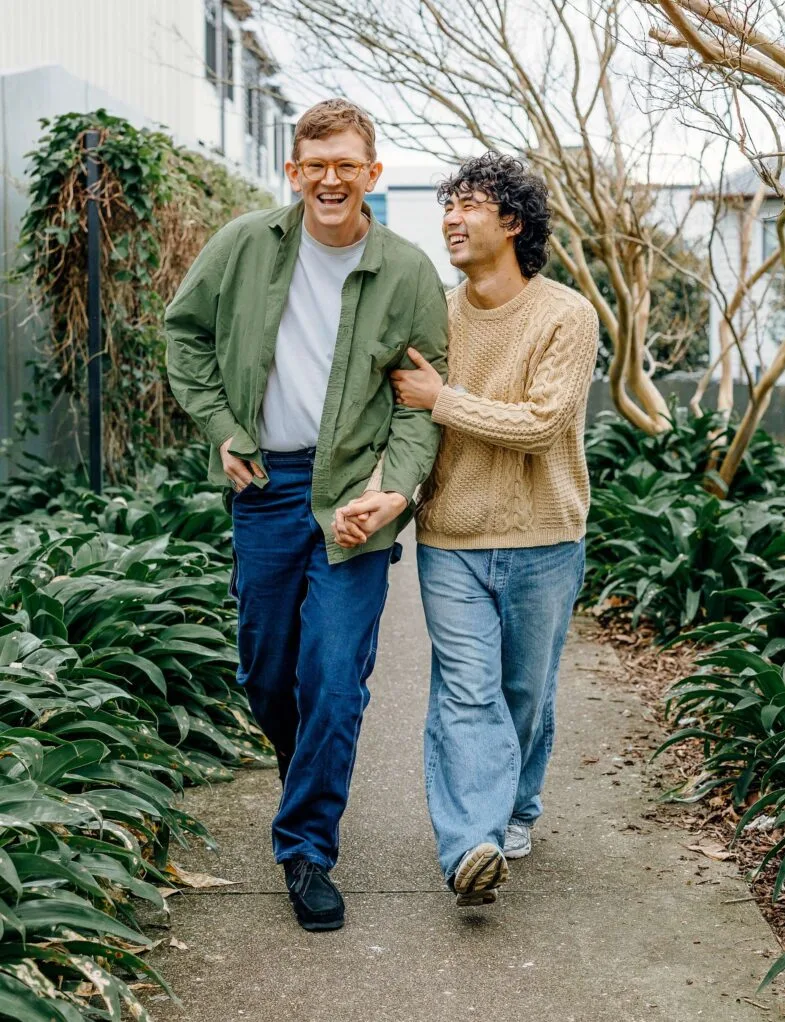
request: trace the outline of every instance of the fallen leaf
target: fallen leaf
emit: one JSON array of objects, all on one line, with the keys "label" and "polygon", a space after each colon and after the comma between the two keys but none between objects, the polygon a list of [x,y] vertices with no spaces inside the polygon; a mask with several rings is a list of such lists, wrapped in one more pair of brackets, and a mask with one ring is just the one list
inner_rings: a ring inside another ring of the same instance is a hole
[{"label": "fallen leaf", "polygon": [[178,889],[170,887],[158,887],[158,892],[163,899],[167,899],[173,895],[179,893]]},{"label": "fallen leaf", "polygon": [[193,872],[183,869],[171,861],[165,871],[167,875],[172,876],[175,881],[189,887],[196,889],[202,889],[223,886],[233,885],[235,882],[213,876],[203,873]]},{"label": "fallen leaf", "polygon": [[690,850],[702,854],[711,859],[718,861],[723,861],[732,857],[732,853],[719,842],[708,842],[710,843],[690,845],[686,847]]},{"label": "fallen leaf", "polygon": [[169,942],[169,946],[175,948],[179,950],[185,951],[189,949],[187,944],[181,941],[174,937],[172,937]]},{"label": "fallen leaf", "polygon": [[582,759],[582,764],[585,765],[595,764],[595,763],[599,762],[599,757],[593,756],[583,756]]}]

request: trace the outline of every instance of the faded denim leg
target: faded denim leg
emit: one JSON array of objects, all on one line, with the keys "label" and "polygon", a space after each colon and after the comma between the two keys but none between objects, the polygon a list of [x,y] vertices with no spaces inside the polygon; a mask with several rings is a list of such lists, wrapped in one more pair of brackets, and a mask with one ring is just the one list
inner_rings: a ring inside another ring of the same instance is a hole
[{"label": "faded denim leg", "polygon": [[531,825],[542,813],[541,793],[553,745],[555,729],[555,705],[559,664],[573,610],[583,579],[585,557],[584,540],[540,547],[497,552],[508,555],[508,569],[499,596],[501,621],[502,687],[518,738],[521,766],[512,819]]},{"label": "faded denim leg", "polygon": [[433,650],[430,699],[425,731],[426,792],[442,871],[449,880],[466,851],[485,840],[503,846],[504,831],[513,809],[520,771],[519,744],[502,690],[501,620],[489,576],[492,552],[443,550],[419,544],[418,565],[426,620]]}]

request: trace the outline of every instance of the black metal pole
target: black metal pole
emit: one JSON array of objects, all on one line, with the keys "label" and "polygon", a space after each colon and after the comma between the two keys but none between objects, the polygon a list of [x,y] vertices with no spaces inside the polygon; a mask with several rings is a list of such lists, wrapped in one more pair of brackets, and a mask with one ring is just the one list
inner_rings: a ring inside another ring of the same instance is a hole
[{"label": "black metal pole", "polygon": [[88,131],[85,135],[85,146],[87,153],[87,179],[88,193],[87,208],[88,290],[87,301],[88,323],[88,399],[89,421],[90,483],[94,493],[102,493],[102,336],[101,313],[100,246],[100,224],[98,202],[98,192],[100,176],[98,160],[94,154],[99,142],[98,131]]}]

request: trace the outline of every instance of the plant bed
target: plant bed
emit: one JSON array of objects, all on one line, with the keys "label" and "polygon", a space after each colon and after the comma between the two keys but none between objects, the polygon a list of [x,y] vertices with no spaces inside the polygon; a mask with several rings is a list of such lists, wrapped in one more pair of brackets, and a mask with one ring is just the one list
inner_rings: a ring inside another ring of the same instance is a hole
[{"label": "plant bed", "polygon": [[[710,857],[734,862],[781,946],[785,949],[785,902],[773,898],[778,865],[773,862],[759,872],[760,863],[779,838],[785,835],[783,831],[763,832],[753,828],[736,835],[741,815],[734,809],[729,790],[718,789],[713,795],[697,802],[681,803],[672,801],[667,794],[689,784],[701,774],[704,760],[700,740],[688,739],[651,761],[662,740],[648,743],[638,754],[650,762],[649,781],[660,792],[661,798],[651,818],[666,826],[682,828],[689,833],[688,845],[700,845]],[[666,714],[667,696],[673,685],[694,671],[699,648],[687,642],[669,650],[655,645],[650,634],[634,633],[618,628],[596,632],[596,639],[612,646],[620,662],[621,670],[607,675],[607,683],[637,694],[652,716],[662,737],[673,731],[673,720]]]},{"label": "plant bed", "polygon": [[[663,730],[665,797],[690,806],[680,821],[701,834],[700,852],[719,859],[733,858],[752,883],[751,889],[785,947],[785,909],[779,895],[785,882],[785,502],[785,448],[760,432],[754,437],[731,491],[723,500],[709,492],[715,451],[728,442],[733,429],[720,430],[716,417],[695,418],[673,408],[674,430],[656,437],[644,437],[622,421],[603,416],[588,434],[587,451],[594,487],[587,541],[587,602],[622,662],[622,684],[637,691]],[[785,966],[785,955],[773,968],[767,980]]]},{"label": "plant bed", "polygon": [[[192,839],[213,840],[202,825],[179,806],[184,786],[228,780],[239,765],[271,765],[270,749],[252,721],[242,692],[235,685],[234,608],[226,593],[231,556],[229,522],[216,491],[160,468],[137,491],[117,487],[100,498],[63,474],[42,472],[36,485],[13,479],[0,504],[0,1017],[49,1020],[121,1019],[124,1009],[140,1020],[149,1018],[136,993],[151,983],[166,984],[138,955],[152,944],[140,927],[138,904],[166,910],[162,889],[188,881],[172,869],[170,850]],[[199,473],[203,451],[191,451],[192,471]]]}]

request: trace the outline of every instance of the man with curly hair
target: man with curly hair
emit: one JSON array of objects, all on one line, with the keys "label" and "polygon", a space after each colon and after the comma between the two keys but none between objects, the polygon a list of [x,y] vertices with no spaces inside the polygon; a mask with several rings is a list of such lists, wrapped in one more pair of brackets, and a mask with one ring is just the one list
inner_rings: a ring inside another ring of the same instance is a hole
[{"label": "man with curly hair", "polygon": [[425,780],[440,864],[459,905],[491,903],[508,874],[507,859],[524,857],[531,851],[531,828],[542,812],[541,791],[553,741],[557,671],[573,607],[583,580],[585,527],[589,501],[589,483],[583,448],[586,403],[597,354],[598,320],[593,306],[580,294],[539,274],[546,262],[550,220],[546,185],[518,159],[492,152],[465,162],[439,189],[444,233],[452,264],[465,272],[466,280],[448,296],[450,327],[447,384],[417,351],[408,352],[417,369],[391,373],[398,404],[428,410],[443,430],[439,456],[421,495],[417,519],[419,575],[432,652],[431,694],[425,732]]}]

